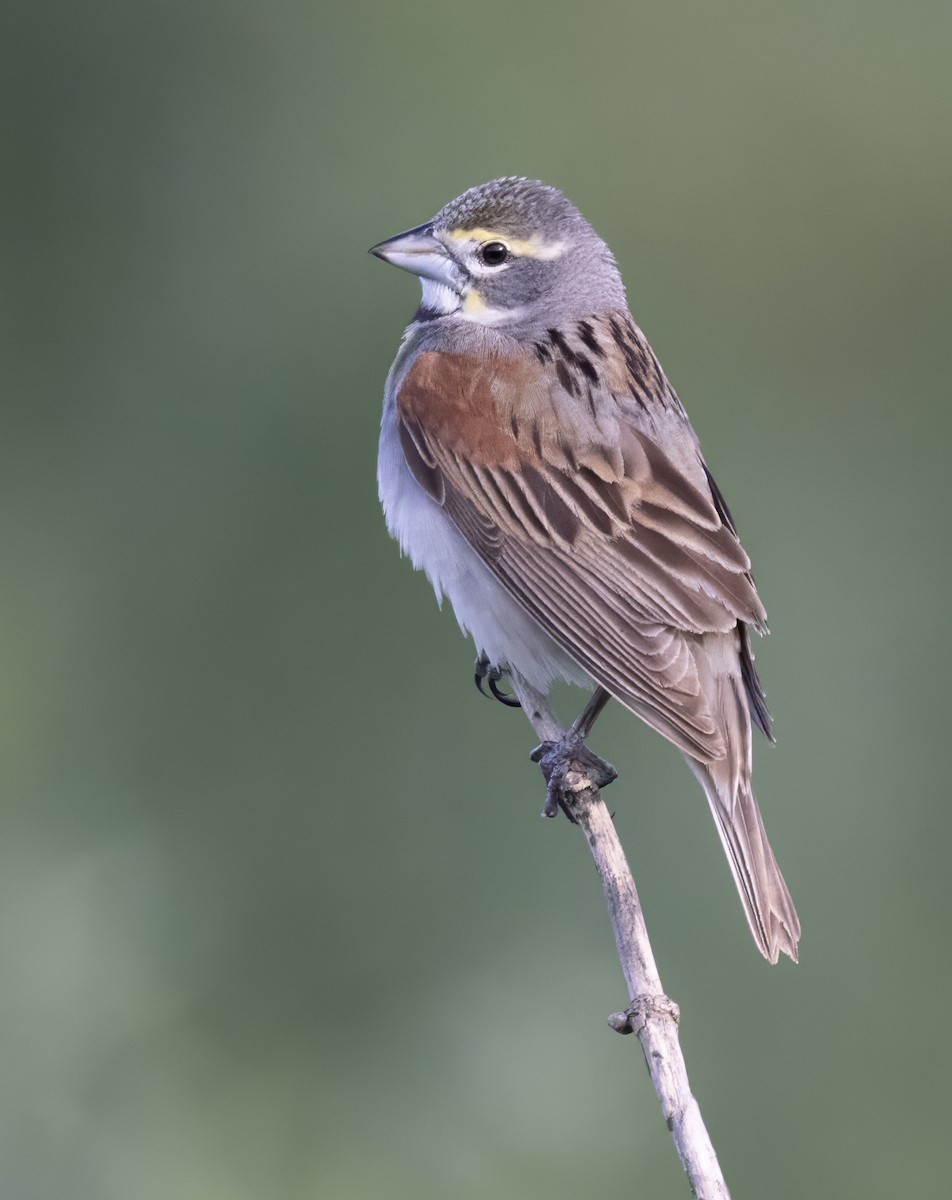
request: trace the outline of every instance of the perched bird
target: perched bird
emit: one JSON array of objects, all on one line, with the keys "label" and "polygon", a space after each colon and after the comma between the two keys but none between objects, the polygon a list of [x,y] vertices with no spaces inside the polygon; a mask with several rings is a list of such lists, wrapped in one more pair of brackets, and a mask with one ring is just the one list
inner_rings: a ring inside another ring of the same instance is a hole
[{"label": "perched bird", "polygon": [[424,570],[440,598],[448,595],[460,626],[477,644],[477,679],[488,675],[492,689],[504,673],[519,677],[544,697],[556,679],[602,688],[681,750],[705,790],[756,944],[771,963],[783,952],[795,960],[801,925],[768,840],[751,784],[751,722],[771,739],[770,720],[750,649],[749,628],[765,631],[765,614],[726,503],[708,470],[686,413],[629,310],[622,281],[611,251],[571,202],[557,188],[522,178],[501,178],[462,193],[428,222],[373,247],[371,253],[420,277],[423,297],[386,381],[377,480],[388,527],[416,568]]}]

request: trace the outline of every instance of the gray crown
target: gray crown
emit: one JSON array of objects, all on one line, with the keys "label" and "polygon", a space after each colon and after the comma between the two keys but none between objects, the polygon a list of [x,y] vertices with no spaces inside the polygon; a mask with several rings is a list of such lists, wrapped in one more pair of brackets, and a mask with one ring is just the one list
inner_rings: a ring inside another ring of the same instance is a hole
[{"label": "gray crown", "polygon": [[591,229],[577,208],[556,188],[538,181],[519,177],[505,177],[471,188],[447,204],[437,215],[434,221],[436,228],[446,230],[486,227],[512,236],[527,237],[543,234],[552,239],[572,227],[582,226]]}]

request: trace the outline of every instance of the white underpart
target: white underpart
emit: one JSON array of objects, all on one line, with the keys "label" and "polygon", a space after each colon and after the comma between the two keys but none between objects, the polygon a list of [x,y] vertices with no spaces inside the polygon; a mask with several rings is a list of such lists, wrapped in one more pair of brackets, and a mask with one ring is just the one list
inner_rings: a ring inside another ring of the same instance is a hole
[{"label": "white underpart", "polygon": [[554,680],[561,680],[592,687],[591,679],[514,600],[448,518],[444,511],[419,485],[406,464],[397,430],[395,407],[389,387],[382,423],[378,463],[378,485],[388,529],[415,567],[424,571],[435,589],[439,601],[448,596],[461,629],[472,636],[478,651],[487,655],[491,663],[502,668],[513,667],[537,690],[545,696]]}]

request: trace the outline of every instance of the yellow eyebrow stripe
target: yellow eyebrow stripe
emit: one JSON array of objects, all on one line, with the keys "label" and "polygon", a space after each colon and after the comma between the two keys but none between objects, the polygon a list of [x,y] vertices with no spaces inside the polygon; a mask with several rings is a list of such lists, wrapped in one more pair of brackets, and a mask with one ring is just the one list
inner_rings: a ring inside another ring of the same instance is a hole
[{"label": "yellow eyebrow stripe", "polygon": [[468,229],[457,229],[450,232],[448,236],[455,242],[470,241],[481,243],[492,241],[501,241],[517,256],[547,260],[559,257],[565,249],[565,242],[546,243],[536,236],[530,239],[515,239],[505,234],[482,227]]}]

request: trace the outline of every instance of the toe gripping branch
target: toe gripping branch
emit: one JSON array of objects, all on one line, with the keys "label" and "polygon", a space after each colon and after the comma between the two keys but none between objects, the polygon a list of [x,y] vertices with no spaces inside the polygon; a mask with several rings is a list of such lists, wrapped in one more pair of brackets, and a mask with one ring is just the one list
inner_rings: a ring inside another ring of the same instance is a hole
[{"label": "toe gripping branch", "polygon": [[539,763],[547,784],[547,796],[542,815],[553,819],[561,809],[572,824],[579,824],[573,811],[586,796],[611,783],[618,777],[613,766],[593,753],[585,743],[597,718],[610,699],[610,695],[604,688],[597,686],[585,707],[571,727],[557,739],[544,741],[530,755],[531,760]]},{"label": "toe gripping branch", "polygon": [[483,690],[483,680],[487,680],[490,693],[496,699],[507,706],[517,708],[522,706],[517,697],[501,691],[497,686],[499,680],[503,678],[506,672],[490,664],[488,656],[482,654],[476,661],[474,679],[476,686],[481,693],[489,699],[489,694]]},{"label": "toe gripping branch", "polygon": [[535,748],[530,755],[531,760],[539,764],[547,784],[547,796],[542,816],[555,818],[561,810],[572,824],[579,824],[572,810],[586,795],[611,783],[618,777],[613,766],[593,753],[585,744],[583,737],[573,729],[556,741],[545,741]]}]

